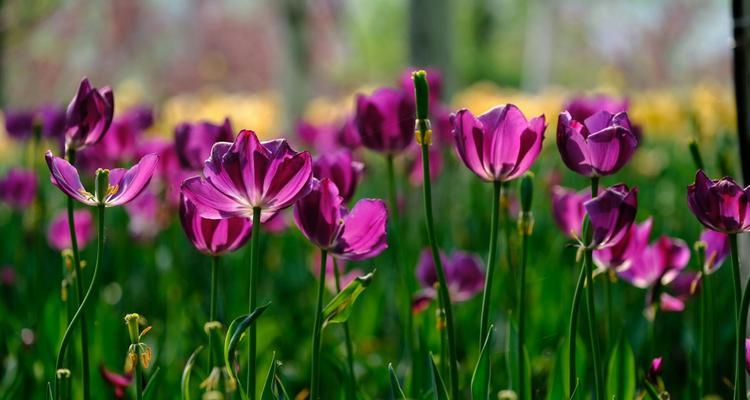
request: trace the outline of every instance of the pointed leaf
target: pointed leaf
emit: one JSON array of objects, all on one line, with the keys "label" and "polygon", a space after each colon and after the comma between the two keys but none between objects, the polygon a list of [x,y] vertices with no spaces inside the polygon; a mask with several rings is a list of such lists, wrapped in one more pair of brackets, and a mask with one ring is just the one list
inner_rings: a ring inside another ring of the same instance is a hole
[{"label": "pointed leaf", "polygon": [[155,383],[160,376],[160,367],[157,367],[151,375],[148,382],[143,390],[142,395],[142,400],[149,400],[153,398],[155,392],[156,383]]},{"label": "pointed leaf", "polygon": [[371,282],[375,271],[362,276],[358,277],[337,294],[323,309],[323,327],[333,323],[341,323],[347,320],[351,313],[352,306],[360,295]]},{"label": "pointed leaf", "polygon": [[402,389],[395,371],[391,362],[388,366],[389,372],[391,390],[391,394],[392,398],[396,400],[400,399],[402,400],[406,400],[406,397]]},{"label": "pointed leaf", "polygon": [[429,359],[431,365],[432,373],[432,387],[433,395],[435,400],[447,400],[449,399],[446,386],[443,379],[440,374],[439,370],[435,364],[432,354],[430,352]]},{"label": "pointed leaf", "polygon": [[272,360],[268,372],[263,388],[260,400],[276,400],[278,397],[274,395],[273,391],[275,382],[277,363],[274,352],[272,356]]},{"label": "pointed leaf", "polygon": [[[231,378],[238,382],[233,363],[235,350],[244,331],[254,323],[270,305],[270,303],[257,308],[248,315],[244,315],[236,318],[232,321],[227,331],[224,344],[224,357],[225,367]],[[240,395],[243,400],[247,399],[247,394],[242,387],[242,385],[238,384]]]},{"label": "pointed leaf", "polygon": [[491,365],[490,361],[491,345],[494,328],[491,324],[482,347],[478,361],[472,376],[471,384],[472,400],[488,400],[490,397],[490,377]]},{"label": "pointed leaf", "polygon": [[203,346],[199,346],[191,355],[188,359],[185,366],[183,370],[181,381],[181,398],[184,400],[191,400],[190,391],[190,382],[191,374],[197,355],[203,348]]},{"label": "pointed leaf", "polygon": [[632,399],[635,397],[636,385],[636,380],[635,361],[633,353],[626,339],[621,336],[610,358],[606,384],[607,399],[619,400]]}]

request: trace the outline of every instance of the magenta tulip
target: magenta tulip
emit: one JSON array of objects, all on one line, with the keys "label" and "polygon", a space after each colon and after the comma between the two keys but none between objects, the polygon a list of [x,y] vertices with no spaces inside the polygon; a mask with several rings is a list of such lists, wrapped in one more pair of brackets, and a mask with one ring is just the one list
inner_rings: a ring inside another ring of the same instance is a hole
[{"label": "magenta tulip", "polygon": [[32,137],[35,114],[33,111],[21,110],[9,110],[4,111],[5,128],[9,137],[16,140],[25,140]]},{"label": "magenta tulip", "polygon": [[373,199],[365,199],[358,201],[350,211],[344,206],[344,201],[334,183],[328,179],[313,182],[312,189],[309,194],[298,201],[294,208],[294,218],[298,227],[307,238],[317,246],[340,258],[351,260],[361,260],[375,257],[387,248],[386,235],[387,209],[385,205],[381,200]]},{"label": "magenta tulip", "polygon": [[746,370],[749,374],[750,372],[750,338],[746,338],[745,341],[745,362]]},{"label": "magenta tulip", "polygon": [[589,96],[575,96],[562,107],[569,113],[573,120],[578,121],[584,121],[591,116],[601,111],[605,111],[611,114],[616,114],[620,112],[625,112],[629,111],[629,105],[627,99],[620,99],[603,94],[597,94]]},{"label": "magenta tulip", "polygon": [[551,190],[553,218],[561,231],[571,238],[581,238],[583,220],[585,215],[584,203],[591,198],[590,192],[587,190],[581,192],[555,185]]},{"label": "magenta tulip", "polygon": [[182,167],[191,170],[200,170],[203,166],[205,161],[211,154],[213,145],[218,142],[231,142],[233,139],[233,130],[229,119],[227,117],[222,125],[216,125],[206,121],[195,123],[183,123],[178,125],[175,129],[175,147]]},{"label": "magenta tulip", "polygon": [[378,152],[392,154],[399,153],[404,150],[412,143],[414,136],[414,122],[415,108],[407,93],[403,90],[391,88],[380,88],[369,96],[359,95],[356,101],[356,111],[355,120],[363,145],[368,148]]},{"label": "magenta tulip", "polygon": [[358,184],[361,179],[364,166],[361,162],[354,161],[351,151],[347,150],[339,150],[319,155],[313,162],[313,176],[318,179],[328,178],[336,185],[346,204],[352,199]]},{"label": "magenta tulip", "polygon": [[250,237],[252,225],[249,219],[242,217],[233,217],[222,219],[209,219],[201,217],[195,205],[183,196],[180,206],[180,220],[184,231],[187,237],[199,251],[205,254],[215,256],[234,251],[243,246]]},{"label": "magenta tulip", "polygon": [[[55,216],[49,226],[47,233],[47,239],[49,246],[59,251],[72,248],[71,239],[67,212],[63,211]],[[76,238],[79,250],[85,248],[93,237],[93,229],[92,218],[90,212],[86,210],[76,210],[73,215]]]},{"label": "magenta tulip", "polygon": [[128,230],[130,234],[133,238],[142,242],[146,242],[155,238],[169,223],[168,216],[156,191],[151,187],[143,191],[142,194],[124,207],[129,217]]},{"label": "magenta tulip", "polygon": [[11,168],[4,177],[0,178],[0,201],[6,203],[12,207],[19,210],[24,210],[33,202],[36,197],[38,185],[38,180],[36,175],[33,171],[16,168]]},{"label": "magenta tulip", "polygon": [[750,232],[750,186],[743,188],[730,177],[726,177],[719,180],[710,180],[703,171],[699,170],[696,174],[694,183],[688,186],[688,204],[695,217],[708,229],[728,234],[735,234],[745,232]]},{"label": "magenta tulip", "polygon": [[[451,302],[461,302],[469,300],[477,294],[482,292],[485,278],[485,272],[479,257],[473,254],[461,251],[456,251],[448,257],[441,253],[441,258],[445,271],[447,284],[449,288]],[[427,295],[434,299],[438,297],[433,286],[438,282],[437,274],[433,258],[429,249],[422,250],[417,266],[416,273],[419,282],[423,289],[422,296]]]},{"label": "magenta tulip", "polygon": [[338,133],[338,141],[342,146],[350,149],[351,150],[355,150],[360,147],[362,143],[356,123],[355,119],[353,117],[349,117],[342,123]]},{"label": "magenta tulip", "polygon": [[710,274],[718,270],[729,254],[730,248],[729,238],[727,234],[708,229],[704,229],[700,236],[700,241],[705,244],[705,259],[703,269],[704,273]]},{"label": "magenta tulip", "polygon": [[265,142],[260,142],[253,131],[242,130],[234,143],[220,142],[213,146],[211,156],[205,163],[203,173],[205,178],[195,177],[185,180],[182,185],[182,193],[195,204],[205,218],[218,219],[230,217],[252,217],[254,207],[261,208],[261,222],[265,222],[278,212],[290,206],[310,191],[312,172],[311,157],[308,152],[295,152],[284,139]]},{"label": "magenta tulip", "polygon": [[652,218],[648,218],[647,220],[639,224],[633,223],[624,236],[616,243],[609,247],[596,250],[593,253],[593,259],[600,271],[611,269],[617,271],[622,271],[630,268],[633,259],[640,256],[647,249],[652,226]]},{"label": "magenta tulip", "polygon": [[45,158],[51,173],[51,179],[53,184],[70,197],[86,205],[112,207],[126,204],[136,198],[146,187],[149,183],[156,167],[158,160],[158,156],[154,154],[145,155],[136,165],[127,170],[120,168],[112,169],[108,174],[108,184],[106,188],[99,188],[103,193],[92,193],[86,190],[81,183],[78,171],[68,161],[52,155],[51,151],[47,151]]},{"label": "magenta tulip", "polygon": [[637,188],[629,189],[623,183],[608,188],[597,197],[584,203],[593,231],[592,245],[599,249],[611,246],[618,242],[626,235],[634,221],[637,209]]},{"label": "magenta tulip", "polygon": [[451,119],[457,152],[459,157],[470,170],[485,181],[508,181],[519,177],[529,169],[541,151],[546,125],[544,115],[528,120],[515,105],[510,104],[494,108],[477,118],[467,109],[459,110]]},{"label": "magenta tulip", "polygon": [[657,357],[652,360],[649,367],[646,377],[648,381],[654,384],[657,383],[658,377],[660,377],[662,372],[662,367],[663,361],[662,357]]},{"label": "magenta tulip", "polygon": [[[686,266],[690,259],[690,248],[681,240],[664,236],[650,246],[648,246],[638,254],[633,255],[628,265],[619,272],[619,276],[624,280],[639,288],[648,288],[657,285],[666,285],[672,282]],[[647,220],[647,228],[651,227]]]},{"label": "magenta tulip", "polygon": [[114,110],[114,98],[112,90],[107,86],[100,89],[92,87],[88,79],[84,78],[81,82],[77,93],[69,105],[66,114],[66,147],[77,151],[97,143],[102,139],[109,128],[112,121]]},{"label": "magenta tulip", "polygon": [[124,398],[126,389],[129,387],[133,380],[132,373],[118,374],[107,369],[104,364],[100,364],[100,372],[103,379],[112,389],[115,398],[119,399]]},{"label": "magenta tulip", "polygon": [[589,177],[604,176],[613,174],[620,170],[631,158],[638,144],[637,137],[632,131],[630,122],[625,112],[614,114],[605,111],[601,111],[581,121],[574,119],[568,111],[561,113],[558,120],[557,135],[557,144],[562,159],[568,168],[579,174]]}]

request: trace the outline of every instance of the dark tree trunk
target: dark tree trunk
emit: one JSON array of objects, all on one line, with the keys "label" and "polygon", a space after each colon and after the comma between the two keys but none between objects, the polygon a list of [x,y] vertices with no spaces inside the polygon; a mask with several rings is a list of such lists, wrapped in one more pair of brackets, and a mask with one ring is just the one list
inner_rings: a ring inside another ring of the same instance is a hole
[{"label": "dark tree trunk", "polygon": [[750,52],[747,48],[750,44],[748,36],[748,26],[750,26],[750,18],[748,0],[732,0],[734,47],[733,51],[734,59],[733,65],[734,73],[734,82],[736,101],[737,124],[740,155],[740,161],[742,172],[742,178],[745,184],[750,184],[750,111],[749,107],[750,95]]}]

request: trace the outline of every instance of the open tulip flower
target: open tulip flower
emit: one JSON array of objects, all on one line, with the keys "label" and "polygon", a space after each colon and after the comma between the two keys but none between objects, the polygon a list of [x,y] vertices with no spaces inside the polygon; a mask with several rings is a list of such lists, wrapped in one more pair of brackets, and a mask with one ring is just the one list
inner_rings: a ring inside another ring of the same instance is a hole
[{"label": "open tulip flower", "polygon": [[354,194],[358,184],[361,179],[364,168],[364,164],[354,160],[351,151],[343,149],[337,151],[321,154],[313,161],[313,176],[318,179],[327,178],[334,182],[345,202],[349,202],[352,198]]},{"label": "open tulip flower", "polygon": [[107,86],[97,90],[85,77],[81,82],[77,93],[69,105],[66,114],[66,148],[72,149],[76,151],[97,143],[102,139],[109,128],[113,118],[114,108],[114,98],[112,90]]},{"label": "open tulip flower", "polygon": [[700,169],[696,174],[695,182],[688,186],[688,205],[695,216],[704,226],[712,230],[728,234],[735,234],[745,232],[750,232],[750,186],[743,188],[728,176],[718,180],[712,180]]},{"label": "open tulip flower", "polygon": [[592,246],[597,249],[609,247],[619,242],[628,232],[634,221],[637,210],[637,188],[629,189],[625,184],[619,184],[608,188],[597,197],[586,202],[584,206],[589,216],[593,231]]},{"label": "open tulip flower", "polygon": [[[482,291],[485,278],[485,273],[479,257],[473,254],[461,251],[456,251],[448,257],[441,253],[442,263],[445,269],[446,279],[451,294],[450,297],[452,302],[462,302],[470,299]],[[427,304],[423,300],[435,300],[438,294],[434,288],[438,280],[434,262],[430,249],[424,249],[417,264],[416,274],[418,280],[423,289],[416,295],[414,306],[416,312]]]},{"label": "open tulip flower", "polygon": [[570,113],[566,111],[559,114],[557,130],[557,145],[563,161],[568,168],[581,175],[589,177],[607,176],[616,173],[630,160],[638,144],[638,139],[632,131],[630,122],[626,113],[622,112],[615,114],[605,111],[601,111],[581,121],[573,119]]},{"label": "open tulip flower", "polygon": [[339,190],[331,180],[325,178],[313,181],[313,187],[310,193],[297,202],[294,209],[294,218],[297,225],[304,235],[319,248],[323,249],[340,258],[351,260],[362,260],[377,256],[387,248],[386,235],[387,210],[383,201],[376,199],[363,199],[357,202],[350,212],[344,205],[344,200],[339,194]]},{"label": "open tulip flower", "polygon": [[200,252],[215,256],[234,251],[243,246],[250,237],[252,224],[248,218],[240,217],[231,217],[223,219],[208,219],[202,217],[193,203],[183,196],[180,205],[180,220],[187,237]]},{"label": "open tulip flower", "polygon": [[551,190],[552,210],[553,218],[561,231],[571,238],[581,238],[582,230],[582,226],[585,214],[584,203],[592,198],[588,190],[578,192],[570,189],[555,185]]},{"label": "open tulip flower", "polygon": [[108,172],[108,181],[105,188],[98,185],[94,193],[88,191],[83,187],[77,169],[64,159],[52,155],[51,151],[47,151],[45,158],[51,173],[51,179],[53,184],[70,197],[86,205],[112,207],[126,204],[136,198],[146,187],[150,181],[158,161],[158,156],[154,154],[146,155],[135,165],[129,169],[117,168]]},{"label": "open tulip flower", "polygon": [[405,91],[393,88],[379,88],[369,96],[359,95],[356,101],[356,111],[355,120],[363,145],[368,148],[378,152],[392,154],[399,153],[405,149],[412,143],[414,136],[414,119],[415,109],[414,104]]},{"label": "open tulip flower", "polygon": [[593,251],[593,259],[597,266],[600,273],[608,269],[619,271],[628,270],[632,265],[632,260],[640,256],[648,248],[650,234],[652,229],[652,218],[648,218],[647,220],[639,224],[633,223],[624,236],[616,243],[611,246]]},{"label": "open tulip flower", "polygon": [[529,169],[540,153],[546,127],[544,115],[528,120],[515,105],[508,104],[503,106],[496,107],[478,117],[474,116],[468,109],[461,109],[451,119],[457,152],[459,157],[470,170],[485,181],[508,181],[519,177]]},{"label": "open tulip flower", "polygon": [[175,147],[182,167],[191,170],[200,170],[204,162],[211,154],[212,146],[217,142],[231,142],[233,139],[233,130],[229,119],[227,117],[222,125],[216,125],[206,121],[195,123],[183,123],[178,125],[175,129]]},{"label": "open tulip flower", "polygon": [[647,288],[652,287],[658,284],[666,285],[673,281],[677,276],[686,266],[690,259],[690,250],[686,244],[681,240],[663,236],[653,244],[647,247],[639,254],[633,256],[627,266],[619,272],[619,276],[626,281],[639,288]]},{"label": "open tulip flower", "polygon": [[309,192],[312,174],[311,155],[307,152],[295,152],[284,139],[260,142],[253,131],[242,130],[234,143],[220,142],[213,145],[210,159],[206,160],[203,172],[204,177],[193,177],[184,181],[182,185],[183,194],[195,204],[205,218],[219,219],[230,217],[252,217],[254,208],[261,208],[261,222],[265,222],[279,211],[288,207]]},{"label": "open tulip flower", "polygon": [[[72,244],[67,213],[64,210],[55,216],[50,224],[47,233],[47,240],[49,245],[53,248],[59,251],[70,249]],[[84,249],[93,237],[93,227],[92,218],[90,212],[86,210],[76,210],[73,216],[78,248]]]},{"label": "open tulip flower", "polygon": [[703,273],[710,274],[716,271],[723,263],[728,255],[729,255],[730,247],[728,235],[720,232],[715,231],[708,229],[704,229],[700,236],[700,241],[705,244],[705,260],[703,268]]}]

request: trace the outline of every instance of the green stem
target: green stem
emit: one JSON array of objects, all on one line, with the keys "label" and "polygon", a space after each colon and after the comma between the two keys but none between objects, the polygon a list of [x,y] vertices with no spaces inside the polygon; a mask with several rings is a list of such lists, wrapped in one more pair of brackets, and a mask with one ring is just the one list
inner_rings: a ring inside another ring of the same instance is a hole
[{"label": "green stem", "polygon": [[[599,349],[598,338],[596,334],[595,323],[594,288],[593,275],[593,262],[592,257],[593,249],[587,248],[584,253],[584,258],[583,262],[586,273],[587,286],[586,287],[586,298],[588,317],[588,322],[590,345],[592,353],[592,364],[594,376],[594,382],[596,398],[605,399],[604,388],[601,381],[602,372],[599,366]],[[592,198],[597,197],[598,193],[599,177],[591,177],[591,194]],[[591,246],[593,231],[589,229],[586,236],[587,246]]]},{"label": "green stem", "polygon": [[326,269],[326,259],[327,251],[321,248],[320,272],[316,306],[314,327],[313,332],[312,353],[312,357],[310,395],[310,400],[319,400],[320,369],[321,334],[322,326],[322,319],[323,297],[325,289]]},{"label": "green stem", "polygon": [[492,284],[496,261],[500,206],[500,200],[502,193],[502,182],[494,181],[493,186],[492,211],[490,234],[490,238],[489,251],[483,295],[480,324],[480,335],[479,342],[480,350],[483,345],[484,340],[486,337],[489,324],[489,316]]},{"label": "green stem", "polygon": [[[96,260],[88,288],[82,300],[68,326],[61,341],[57,356],[55,368],[55,372],[62,367],[65,351],[74,326],[81,319],[82,315],[97,281],[98,271],[103,251],[103,244],[104,240],[103,236],[104,222],[104,205],[98,206],[98,224],[97,251]],[[56,397],[59,399],[60,394],[59,387],[59,380],[55,374]],[[85,355],[87,349],[87,344],[84,343],[82,349]],[[85,391],[83,396],[86,396]]]},{"label": "green stem", "polygon": [[707,309],[707,314],[706,327],[708,327],[707,336],[707,352],[706,356],[707,362],[705,369],[707,373],[706,381],[704,386],[707,393],[712,393],[714,389],[714,374],[710,372],[714,370],[715,363],[714,360],[715,334],[714,325],[715,327],[714,309],[715,311],[714,302],[713,285],[714,278],[709,278],[707,275],[704,281],[704,285],[706,297]]},{"label": "green stem", "polygon": [[610,278],[609,271],[603,276],[605,284],[606,304],[606,315],[607,325],[605,341],[605,348],[607,343],[611,343],[614,339],[613,324],[613,317],[612,294],[612,282]]},{"label": "green stem", "polygon": [[[218,291],[218,274],[220,262],[220,256],[211,256],[211,281],[210,298],[209,321],[210,322],[216,321],[216,311]],[[208,335],[209,357],[208,371],[210,372],[215,365],[216,355],[214,351],[213,335],[209,330]]]},{"label": "green stem", "polygon": [[[455,333],[453,319],[452,306],[446,278],[435,235],[432,207],[428,142],[421,145],[423,165],[423,187],[426,228],[438,277],[439,289],[439,294],[442,298],[444,305],[448,343],[451,367],[450,370],[450,376],[452,399],[459,399],[459,391],[458,370]],[[420,124],[421,136],[425,137],[426,124]]]},{"label": "green stem", "polygon": [[[699,399],[703,399],[705,392],[705,380],[707,360],[707,336],[706,332],[707,328],[706,324],[707,306],[705,286],[709,275],[705,274],[702,276],[704,288],[700,293],[699,306],[700,307],[699,314],[698,330],[699,338],[700,353],[698,366],[699,370],[697,386]],[[703,260],[699,260],[699,266],[703,268]]]},{"label": "green stem", "polygon": [[[83,285],[84,283],[82,273],[80,256],[75,228],[74,215],[74,201],[72,197],[67,196],[67,212],[71,244],[71,248],[73,255],[75,277],[74,281],[76,293],[76,300],[79,307],[83,297]],[[90,399],[89,366],[89,357],[87,344],[88,342],[88,334],[85,313],[80,316],[81,349],[83,390],[84,400]],[[68,149],[67,154],[68,162],[75,167],[76,159],[76,151],[72,149]]]},{"label": "green stem", "polygon": [[[356,400],[356,390],[357,384],[354,369],[353,352],[353,348],[348,321],[346,321],[342,324],[344,332],[347,356],[347,360],[350,382],[349,389],[347,393],[347,400]],[[340,275],[337,264],[336,259],[333,257],[334,274],[337,293],[341,291]]]},{"label": "green stem", "polygon": [[519,379],[519,386],[518,388],[520,400],[526,400],[525,390],[526,390],[525,384],[526,380],[525,373],[525,356],[524,352],[525,332],[525,319],[526,277],[526,269],[528,254],[528,241],[530,233],[524,226],[522,234],[522,249],[520,269],[519,311],[518,334],[518,357]]},{"label": "green stem", "polygon": [[[249,300],[249,309],[248,314],[252,313],[255,309],[257,305],[257,289],[259,254],[260,250],[259,243],[261,221],[260,223],[261,207],[254,207],[253,210],[251,240],[251,246],[250,250],[251,254],[250,271]],[[257,342],[257,322],[249,326],[248,355],[248,362],[247,381],[246,391],[250,400],[254,400],[256,396],[256,364]]]},{"label": "green stem", "polygon": [[746,387],[744,367],[745,339],[745,332],[747,316],[747,306],[748,298],[747,293],[743,293],[741,285],[739,254],[738,247],[737,234],[729,234],[731,252],[731,256],[734,286],[735,295],[736,341],[735,376],[735,381],[734,400],[744,399],[746,395]]},{"label": "green stem", "polygon": [[142,400],[142,394],[143,386],[141,368],[140,364],[141,352],[140,346],[135,342],[136,361],[134,363],[135,388],[136,396],[136,400]]},{"label": "green stem", "polygon": [[569,381],[568,392],[569,396],[574,393],[577,383],[576,352],[575,348],[576,344],[578,313],[581,298],[580,294],[583,288],[585,277],[585,269],[581,268],[574,293],[570,318],[568,338],[569,364]]}]

